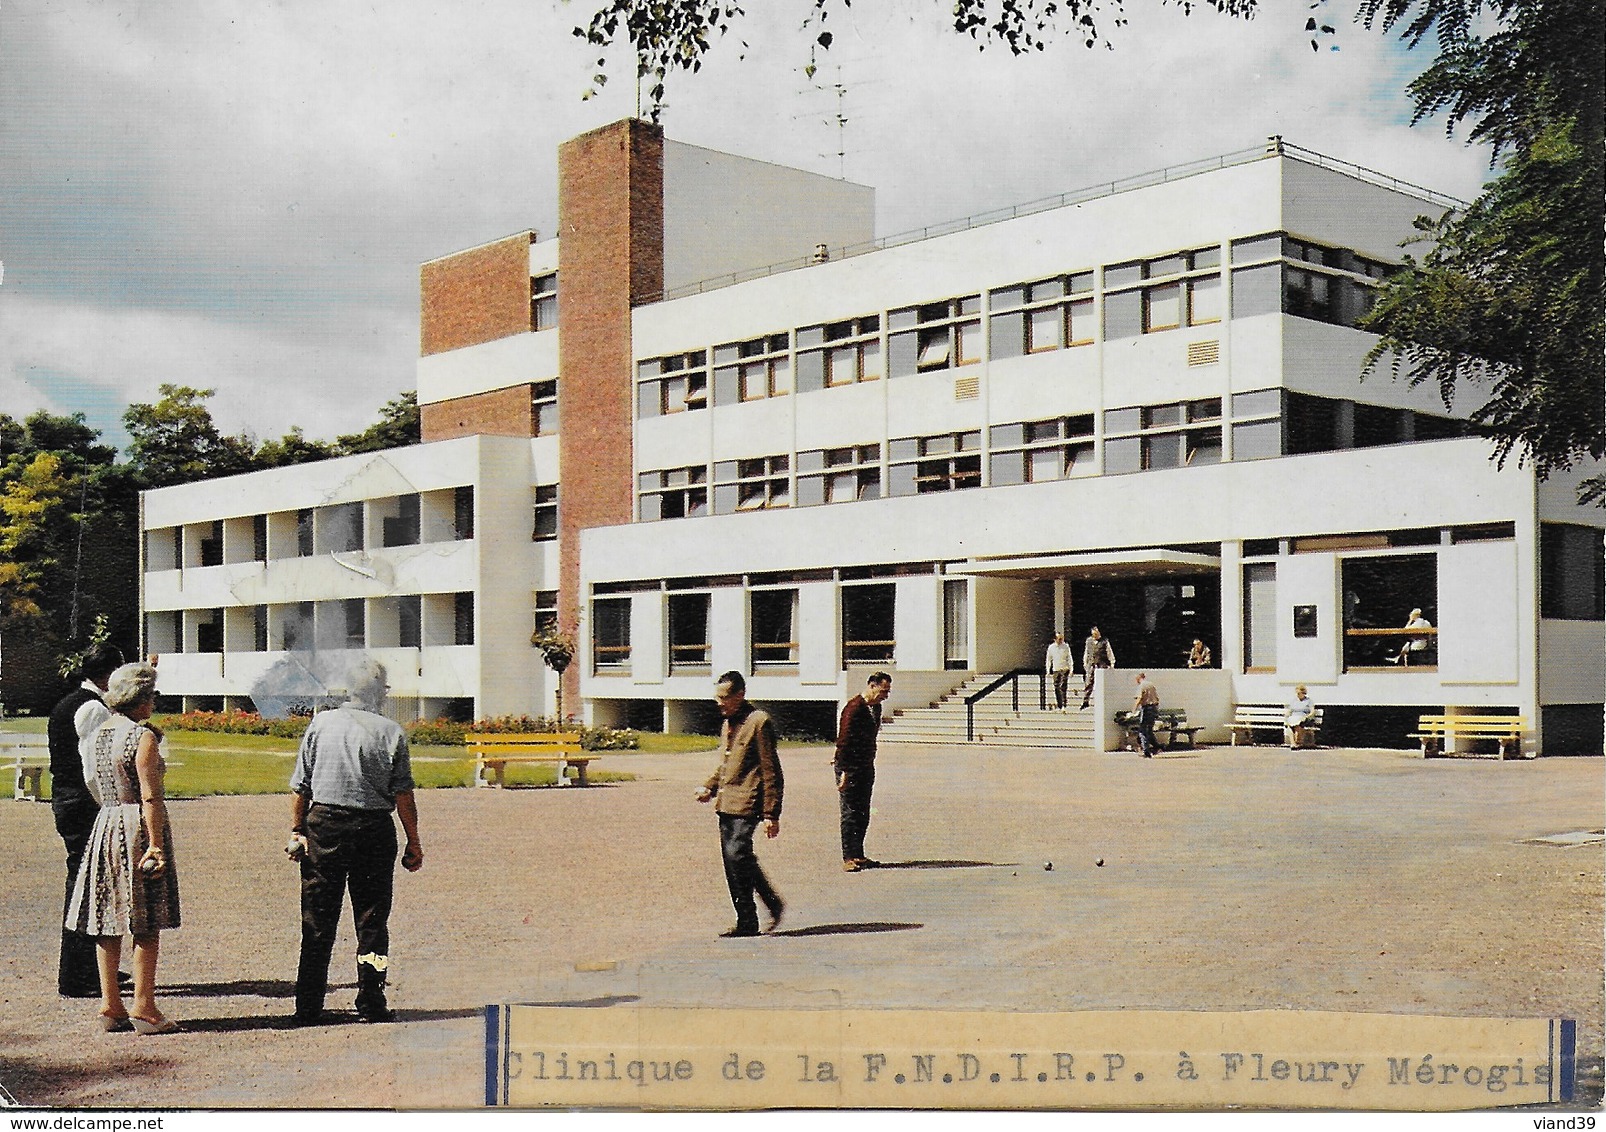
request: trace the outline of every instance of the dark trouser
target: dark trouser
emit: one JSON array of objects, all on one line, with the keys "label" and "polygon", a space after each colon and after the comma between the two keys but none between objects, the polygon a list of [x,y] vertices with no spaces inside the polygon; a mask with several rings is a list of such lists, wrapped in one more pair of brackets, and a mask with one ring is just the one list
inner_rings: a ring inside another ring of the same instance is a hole
[{"label": "dark trouser", "polygon": [[1138,735],[1141,751],[1144,757],[1151,757],[1159,745],[1153,730],[1158,717],[1158,705],[1145,704],[1140,706],[1138,716]]},{"label": "dark trouser", "polygon": [[62,930],[58,974],[58,992],[63,995],[84,996],[101,993],[94,938],[64,928],[66,914],[87,844],[99,808],[91,799],[77,802],[58,803],[53,806],[54,822],[66,848],[66,882],[62,913],[57,925]]},{"label": "dark trouser", "polygon": [[758,923],[754,897],[755,893],[773,913],[781,902],[760,867],[753,846],[753,839],[761,819],[727,814],[718,814],[721,846],[726,879],[740,929],[757,929]]},{"label": "dark trouser", "polygon": [[[321,1011],[326,990],[328,970],[344,893],[349,889],[357,941],[359,990],[356,1006],[359,1012],[384,1008],[384,974],[388,961],[388,919],[391,909],[397,838],[390,811],[360,810],[312,803],[306,819],[307,852],[301,863],[302,939],[296,989],[296,1014],[304,1019],[315,1019]],[[373,955],[378,961],[363,961]]]},{"label": "dark trouser", "polygon": [[846,785],[839,793],[842,854],[845,860],[865,859],[864,842],[870,818],[871,799],[875,777],[874,767],[846,771]]},{"label": "dark trouser", "polygon": [[1089,704],[1093,693],[1095,682],[1095,674],[1099,666],[1094,666],[1086,670],[1082,692],[1083,696],[1082,707],[1086,708]]},{"label": "dark trouser", "polygon": [[1070,673],[1068,670],[1058,670],[1051,673],[1056,706],[1063,709],[1067,703],[1067,696]]}]

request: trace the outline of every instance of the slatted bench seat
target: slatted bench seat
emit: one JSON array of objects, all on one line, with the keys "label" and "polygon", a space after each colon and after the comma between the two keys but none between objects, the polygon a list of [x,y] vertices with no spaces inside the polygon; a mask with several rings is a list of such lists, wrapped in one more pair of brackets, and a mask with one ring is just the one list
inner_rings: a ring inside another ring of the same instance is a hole
[{"label": "slatted bench seat", "polygon": [[[1205,728],[1199,725],[1189,725],[1186,710],[1161,708],[1158,712],[1154,729],[1156,738],[1162,747],[1169,749],[1178,745],[1179,737],[1185,738],[1187,747],[1194,748],[1197,733]],[[1121,711],[1116,713],[1115,722],[1125,729],[1125,746],[1130,749],[1138,749],[1138,725],[1136,712]]]},{"label": "slatted bench seat", "polygon": [[[1420,740],[1424,758],[1449,757],[1490,757],[1513,759],[1534,756],[1524,753],[1522,739],[1527,724],[1524,718],[1505,716],[1466,716],[1422,715],[1419,720],[1419,731],[1408,736]],[[1467,750],[1446,751],[1446,741],[1453,739],[1458,749],[1464,742],[1491,741],[1496,744],[1496,753],[1491,756]]]},{"label": "slatted bench seat", "polygon": [[510,763],[557,763],[557,785],[570,785],[566,771],[571,765],[578,771],[578,785],[588,786],[587,764],[600,756],[596,753],[582,751],[580,733],[516,733],[467,735],[464,741],[470,755],[475,760],[474,783],[476,787],[503,787],[506,766]]},{"label": "slatted bench seat", "polygon": [[[1270,731],[1286,739],[1288,708],[1282,705],[1237,705],[1233,721],[1229,726],[1231,745],[1238,745],[1240,733],[1252,746],[1255,731]],[[1324,710],[1318,706],[1303,726],[1307,740],[1312,741],[1321,728]]]},{"label": "slatted bench seat", "polygon": [[31,736],[14,736],[0,736],[0,752],[5,752],[2,757],[9,758],[14,780],[13,801],[42,801],[43,776],[50,763],[47,744]]}]

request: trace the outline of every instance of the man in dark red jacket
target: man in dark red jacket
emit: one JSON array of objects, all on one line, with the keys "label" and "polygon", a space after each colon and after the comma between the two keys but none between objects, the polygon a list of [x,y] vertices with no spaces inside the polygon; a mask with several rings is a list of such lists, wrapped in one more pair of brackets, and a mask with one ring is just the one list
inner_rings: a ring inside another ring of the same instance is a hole
[{"label": "man in dark red jacket", "polygon": [[882,703],[891,691],[892,681],[889,673],[878,671],[870,674],[864,692],[850,699],[842,711],[833,764],[839,793],[843,871],[854,872],[879,864],[865,857],[864,840],[869,822],[874,779],[877,738],[882,716]]}]

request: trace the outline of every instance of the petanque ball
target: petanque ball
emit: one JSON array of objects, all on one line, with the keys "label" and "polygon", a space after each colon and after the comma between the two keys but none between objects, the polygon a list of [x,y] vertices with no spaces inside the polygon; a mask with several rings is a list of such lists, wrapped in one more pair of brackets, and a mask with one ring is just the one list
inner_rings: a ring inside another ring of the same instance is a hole
[{"label": "petanque ball", "polygon": [[1053,865],[1052,861],[1046,861],[1043,866],[1045,871],[1053,871]]},{"label": "petanque ball", "polygon": [[1096,858],[1095,865],[1098,867],[1103,867],[1105,863],[1103,858]]}]

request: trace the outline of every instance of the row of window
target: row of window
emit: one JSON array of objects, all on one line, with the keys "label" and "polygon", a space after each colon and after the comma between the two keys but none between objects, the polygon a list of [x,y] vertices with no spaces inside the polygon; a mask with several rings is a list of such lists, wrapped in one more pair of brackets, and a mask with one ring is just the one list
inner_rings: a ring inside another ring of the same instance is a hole
[{"label": "row of window", "polygon": [[[986,357],[998,360],[1091,344],[1097,338],[1096,271],[1085,270],[988,290],[984,346],[982,293],[960,296],[886,312],[884,371],[882,365],[882,317],[877,314],[799,328],[795,332],[795,389],[799,392],[972,365]],[[1276,233],[1233,242],[1233,318],[1274,312],[1352,326],[1370,310],[1376,281],[1392,269],[1346,249],[1322,247]],[[1103,267],[1103,336],[1113,339],[1218,323],[1226,316],[1221,247],[1210,247]],[[670,355],[638,362],[638,416],[643,418],[784,395],[794,390],[790,334],[779,332],[715,347],[712,400],[709,395],[707,350]]]},{"label": "row of window", "polygon": [[[643,521],[902,496],[978,487],[1040,482],[1099,474],[1094,413],[991,426],[987,431],[986,480],[980,429],[889,440],[883,469],[880,443],[798,452],[793,490],[790,458],[784,454],[715,463],[711,512],[707,466],[697,465],[643,472],[638,477],[639,515]],[[1464,435],[1465,425],[1452,419],[1271,389],[1233,395],[1230,402],[1234,460],[1241,461]],[[1203,399],[1106,410],[1103,414],[1103,473],[1114,474],[1220,463],[1224,456],[1223,399]]]},{"label": "row of window", "polygon": [[[894,636],[895,585],[889,583],[847,584],[840,589],[843,662],[891,662],[896,644]],[[750,668],[754,671],[795,668],[798,663],[798,590],[792,587],[748,590]],[[701,592],[667,594],[667,643],[670,674],[708,673],[711,657],[709,626],[710,594]],[[600,674],[629,674],[631,659],[631,600],[625,597],[594,598],[591,611],[593,670]],[[944,584],[963,588],[963,580]]]},{"label": "row of window", "polygon": [[213,653],[232,652],[301,651],[377,648],[417,648],[429,645],[474,645],[474,593],[464,592],[425,595],[413,594],[371,599],[355,598],[182,611],[159,611],[146,613],[146,645],[153,653]]},{"label": "row of window", "polygon": [[146,532],[146,571],[155,571],[356,552],[429,543],[468,540],[474,537],[474,489],[471,485],[426,492],[155,529]]}]

